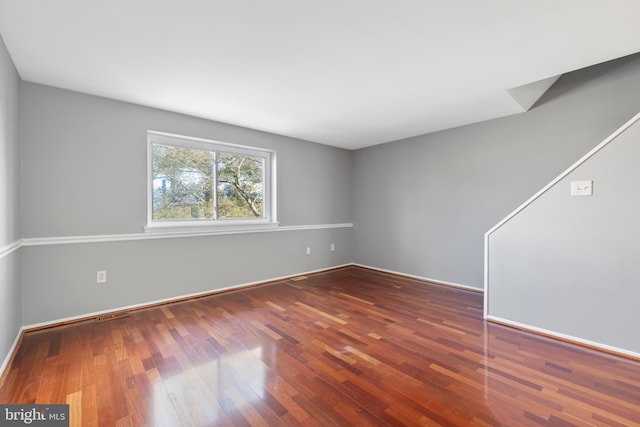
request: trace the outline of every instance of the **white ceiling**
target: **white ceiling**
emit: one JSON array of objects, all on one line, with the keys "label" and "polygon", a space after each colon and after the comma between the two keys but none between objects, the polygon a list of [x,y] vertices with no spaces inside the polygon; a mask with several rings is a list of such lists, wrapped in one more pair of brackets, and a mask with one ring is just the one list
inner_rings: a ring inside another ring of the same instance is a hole
[{"label": "white ceiling", "polygon": [[[21,76],[25,80],[169,110],[335,146],[353,149],[517,113],[525,110],[559,74],[640,51],[640,1],[634,0],[388,0],[0,0],[0,32]],[[523,107],[518,92],[530,100]]]}]

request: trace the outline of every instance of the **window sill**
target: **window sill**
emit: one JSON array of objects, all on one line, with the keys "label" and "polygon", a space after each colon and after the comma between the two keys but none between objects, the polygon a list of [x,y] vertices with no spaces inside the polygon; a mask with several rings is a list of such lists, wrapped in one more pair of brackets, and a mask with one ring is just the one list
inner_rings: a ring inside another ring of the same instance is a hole
[{"label": "window sill", "polygon": [[182,223],[172,223],[147,225],[144,230],[146,234],[153,234],[157,235],[170,236],[174,235],[179,236],[216,235],[252,233],[269,231],[273,231],[279,227],[279,223],[273,222],[255,223],[251,224],[239,221],[240,222],[231,222],[223,224],[204,224]]}]

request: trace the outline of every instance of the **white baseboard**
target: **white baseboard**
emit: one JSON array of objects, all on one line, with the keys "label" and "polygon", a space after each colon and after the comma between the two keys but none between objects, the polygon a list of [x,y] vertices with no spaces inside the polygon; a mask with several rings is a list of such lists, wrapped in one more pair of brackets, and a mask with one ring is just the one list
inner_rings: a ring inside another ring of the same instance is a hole
[{"label": "white baseboard", "polygon": [[561,333],[537,327],[522,323],[501,318],[497,316],[489,315],[485,317],[486,319],[493,322],[538,334],[561,340],[567,342],[588,347],[610,353],[613,353],[622,356],[632,358],[636,360],[640,360],[640,354],[632,351],[584,339]]},{"label": "white baseboard", "polygon": [[386,269],[379,268],[357,263],[352,263],[352,265],[361,267],[382,272],[424,281],[439,285],[458,288],[475,292],[479,293],[483,293],[485,291],[481,288],[456,283],[439,280],[426,277],[409,274]]},{"label": "white baseboard", "polygon": [[14,358],[17,347],[26,328],[21,327],[18,331],[14,340],[8,352],[0,366],[0,387],[2,386],[5,379],[5,375],[5,371],[9,368],[9,364],[12,360]]}]

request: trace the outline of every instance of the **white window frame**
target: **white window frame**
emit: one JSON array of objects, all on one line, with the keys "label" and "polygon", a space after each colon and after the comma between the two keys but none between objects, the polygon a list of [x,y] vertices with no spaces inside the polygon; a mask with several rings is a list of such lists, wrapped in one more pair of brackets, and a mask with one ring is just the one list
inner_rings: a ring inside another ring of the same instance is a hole
[{"label": "white window frame", "polygon": [[[256,229],[270,228],[278,225],[276,213],[276,151],[205,139],[154,131],[147,131],[147,224],[144,230],[148,232],[160,231],[165,232],[169,231],[202,232],[220,231],[232,229],[237,229],[241,232]],[[263,183],[263,214],[262,218],[169,220],[153,221],[153,144],[165,145],[237,154],[264,158]]]}]

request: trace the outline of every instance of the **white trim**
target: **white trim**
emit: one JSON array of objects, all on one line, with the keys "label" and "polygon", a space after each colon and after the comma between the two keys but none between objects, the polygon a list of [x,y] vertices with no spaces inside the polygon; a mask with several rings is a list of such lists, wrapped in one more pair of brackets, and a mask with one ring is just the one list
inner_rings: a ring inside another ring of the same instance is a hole
[{"label": "white trim", "polygon": [[409,278],[416,279],[428,282],[435,284],[440,285],[468,290],[480,293],[483,293],[483,289],[477,287],[439,280],[395,271],[366,265],[362,264],[354,263],[352,265],[369,269],[392,274]]},{"label": "white trim", "polygon": [[498,229],[526,208],[550,189],[606,146],[613,141],[636,122],[640,119],[640,112],[614,132],[608,137],[567,169],[521,205],[486,232],[484,236],[484,292],[485,296],[484,307],[484,314],[485,320],[489,315],[488,299],[489,283],[489,236]]},{"label": "white trim", "polygon": [[353,228],[353,223],[341,223],[337,224],[326,224],[306,225],[274,227],[270,226],[266,227],[245,227],[234,229],[225,228],[221,229],[185,230],[172,230],[162,231],[160,230],[150,233],[80,236],[56,237],[38,238],[28,238],[22,240],[21,246],[42,246],[70,244],[98,243],[128,241],[161,239],[174,238],[199,237],[221,235],[273,232],[299,231],[323,229]]},{"label": "white trim", "polygon": [[0,259],[1,259],[9,255],[22,247],[23,245],[21,240],[18,240],[1,247],[0,248]]},{"label": "white trim", "polygon": [[557,332],[537,327],[522,323],[501,318],[497,316],[488,315],[487,320],[496,322],[497,324],[501,324],[523,330],[545,335],[567,341],[588,346],[593,348],[628,356],[636,359],[640,359],[640,353],[635,352],[601,343],[588,340]]},{"label": "white trim", "polygon": [[152,306],[182,301],[186,299],[202,297],[213,296],[219,293],[228,291],[239,290],[249,287],[263,284],[267,285],[273,282],[285,280],[298,276],[324,272],[350,266],[353,264],[343,264],[340,265],[283,276],[219,288],[157,300],[147,302],[112,308],[95,312],[87,313],[60,319],[42,322],[23,326],[21,330],[27,332],[34,329],[39,329],[60,324],[88,319],[105,314],[145,308]]},{"label": "white trim", "polygon": [[610,143],[637,121],[640,120],[640,113],[639,113],[585,155],[567,169],[520,206],[508,215],[488,231],[485,235],[492,233],[503,225],[547,191],[594,155],[603,148]]},{"label": "white trim", "polygon": [[[16,349],[21,337],[25,331],[25,327],[21,327],[18,332],[7,354],[4,359],[3,363],[0,366],[0,379],[4,375],[10,361],[14,356]],[[0,382],[0,386],[2,385]]]},{"label": "white trim", "polygon": [[190,234],[194,233],[199,234],[205,234],[209,233],[218,234],[231,234],[247,232],[268,231],[273,228],[277,228],[280,224],[268,222],[267,220],[261,221],[227,220],[221,220],[210,223],[203,221],[180,221],[157,222],[151,225],[147,225],[144,229],[146,233],[184,234],[185,233]]},{"label": "white trim", "polygon": [[483,307],[483,317],[486,319],[488,315],[488,293],[489,271],[489,235],[487,232],[484,237],[484,262],[483,283],[484,294]]},{"label": "white trim", "polygon": [[239,150],[244,150],[245,153],[249,153],[257,151],[268,153],[274,153],[274,150],[251,146],[227,142],[209,139],[157,131],[150,130],[146,131],[148,136],[153,135],[154,139],[160,140],[163,144],[174,145],[177,143],[180,145],[185,146],[185,141],[181,144],[178,140],[188,141],[187,146],[197,147],[206,149],[210,148],[212,144],[223,146]]}]

